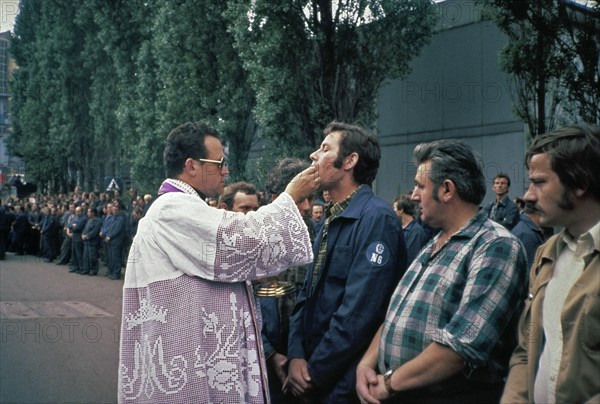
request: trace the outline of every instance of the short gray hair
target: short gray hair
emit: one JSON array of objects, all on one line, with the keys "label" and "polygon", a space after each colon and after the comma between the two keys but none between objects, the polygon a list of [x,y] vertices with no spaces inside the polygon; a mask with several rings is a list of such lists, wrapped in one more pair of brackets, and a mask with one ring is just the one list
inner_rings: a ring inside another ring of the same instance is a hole
[{"label": "short gray hair", "polygon": [[455,184],[458,194],[463,201],[478,205],[482,202],[486,192],[485,178],[481,161],[478,155],[474,152],[470,146],[459,140],[439,140],[434,142],[418,144],[415,149],[413,154],[417,166],[430,160],[431,164],[430,170],[427,174],[434,185],[434,191],[433,196],[437,201],[437,191],[445,179],[451,180]]}]

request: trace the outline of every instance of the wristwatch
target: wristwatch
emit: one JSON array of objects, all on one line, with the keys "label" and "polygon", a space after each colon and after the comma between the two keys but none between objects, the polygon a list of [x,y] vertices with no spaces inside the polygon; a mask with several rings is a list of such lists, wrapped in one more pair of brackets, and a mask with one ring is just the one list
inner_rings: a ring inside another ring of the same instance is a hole
[{"label": "wristwatch", "polygon": [[392,375],[395,370],[396,369],[391,369],[386,372],[383,377],[384,377],[384,385],[386,390],[390,396],[391,397],[397,394],[399,392],[394,390],[391,386],[391,379]]}]

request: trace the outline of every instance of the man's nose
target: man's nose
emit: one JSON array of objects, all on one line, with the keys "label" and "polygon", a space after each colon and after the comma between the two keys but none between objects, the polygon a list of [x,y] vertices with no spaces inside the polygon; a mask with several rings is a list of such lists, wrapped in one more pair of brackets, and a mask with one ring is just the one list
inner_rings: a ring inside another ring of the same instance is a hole
[{"label": "man's nose", "polygon": [[535,194],[534,193],[532,189],[532,184],[530,184],[528,189],[524,195],[523,198],[526,202],[535,202],[536,200]]}]

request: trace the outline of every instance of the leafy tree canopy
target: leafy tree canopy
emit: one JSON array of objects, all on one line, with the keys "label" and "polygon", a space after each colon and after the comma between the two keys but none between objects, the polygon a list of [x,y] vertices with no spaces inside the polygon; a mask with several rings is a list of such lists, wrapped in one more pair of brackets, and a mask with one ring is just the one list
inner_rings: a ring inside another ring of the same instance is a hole
[{"label": "leafy tree canopy", "polygon": [[596,2],[586,5],[570,0],[538,0],[534,1],[508,0],[479,0],[486,12],[509,38],[509,42],[502,51],[500,57],[500,66],[509,76],[513,85],[515,113],[526,122],[532,136],[551,130],[565,120],[600,124],[600,4]]},{"label": "leafy tree canopy", "polygon": [[360,0],[338,1],[325,0],[305,1],[256,0],[243,2],[230,2],[228,13],[232,20],[239,54],[249,75],[250,84],[256,95],[256,117],[264,136],[277,144],[277,155],[294,154],[305,156],[321,142],[321,129],[332,120],[361,123],[372,127],[375,122],[376,97],[385,79],[401,77],[409,72],[409,62],[430,39],[434,22],[434,10],[430,1],[410,0]]},{"label": "leafy tree canopy", "polygon": [[386,79],[407,75],[410,61],[430,38],[434,23],[434,6],[427,0],[349,0],[343,1],[251,0],[172,0],[81,0],[75,8],[70,0],[22,0],[12,42],[12,52],[19,67],[12,86],[14,133],[10,141],[10,151],[23,157],[31,180],[50,192],[71,190],[77,183],[87,189],[99,188],[104,176],[118,175],[128,177],[144,192],[154,192],[163,177],[162,152],[167,132],[181,122],[203,120],[217,128],[228,147],[232,180],[247,178],[260,182],[260,174],[247,164],[249,151],[259,135],[266,143],[265,159],[254,167],[262,172],[270,161],[282,156],[299,155],[304,157],[320,143],[322,128],[333,119],[374,126],[377,93]]}]

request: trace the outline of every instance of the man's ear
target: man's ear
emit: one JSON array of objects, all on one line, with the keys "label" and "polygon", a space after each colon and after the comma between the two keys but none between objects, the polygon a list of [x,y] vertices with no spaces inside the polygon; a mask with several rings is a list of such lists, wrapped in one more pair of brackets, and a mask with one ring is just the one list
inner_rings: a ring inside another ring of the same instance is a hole
[{"label": "man's ear", "polygon": [[343,167],[345,170],[349,170],[355,167],[358,162],[359,158],[359,157],[358,153],[354,152],[345,157],[343,163]]},{"label": "man's ear", "polygon": [[228,204],[222,203],[219,204],[219,209],[229,210],[228,206],[226,205]]},{"label": "man's ear", "polygon": [[183,171],[188,174],[189,174],[198,170],[197,169],[192,158],[189,158],[185,160]]},{"label": "man's ear", "polygon": [[456,195],[457,191],[456,186],[452,180],[447,179],[445,180],[444,180],[440,186],[439,191],[439,195],[441,199],[442,200],[446,202],[453,198]]}]

